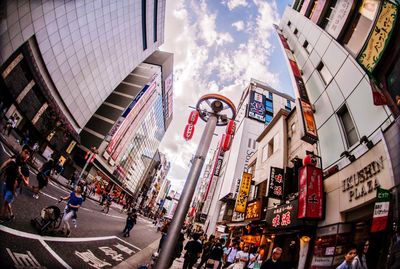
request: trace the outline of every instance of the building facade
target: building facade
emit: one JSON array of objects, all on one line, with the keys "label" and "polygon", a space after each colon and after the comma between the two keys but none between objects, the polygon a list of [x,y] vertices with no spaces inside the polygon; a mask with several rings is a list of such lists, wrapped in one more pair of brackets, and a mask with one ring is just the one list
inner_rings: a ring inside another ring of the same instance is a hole
[{"label": "building facade", "polygon": [[[396,90],[391,88],[399,73],[394,74],[398,64],[398,57],[393,57],[398,51],[398,35],[399,23],[397,19],[398,5],[397,1],[294,1],[293,6],[287,8],[277,29],[277,33],[287,58],[296,96],[301,103],[302,93],[306,92],[314,120],[317,136],[315,140],[323,171],[323,186],[326,197],[324,206],[325,216],[323,220],[319,221],[315,236],[311,237],[310,246],[314,249],[313,254],[306,263],[310,268],[335,268],[343,259],[343,252],[349,242],[360,244],[368,240],[370,245],[367,255],[368,268],[379,268],[379,264],[390,264],[390,243],[397,228],[398,214],[388,212],[398,212],[398,191],[399,139],[398,107]],[[374,218],[374,209],[378,193],[388,190],[391,195],[390,206],[383,211],[388,225],[377,229]],[[377,39],[377,33],[386,33],[381,35]]]}]

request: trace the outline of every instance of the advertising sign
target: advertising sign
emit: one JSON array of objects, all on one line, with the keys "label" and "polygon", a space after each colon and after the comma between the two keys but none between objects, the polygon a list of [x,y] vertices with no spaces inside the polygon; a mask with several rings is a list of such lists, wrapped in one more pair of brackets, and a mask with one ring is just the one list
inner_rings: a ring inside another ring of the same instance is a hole
[{"label": "advertising sign", "polygon": [[289,202],[291,203],[278,206],[275,208],[267,210],[266,217],[266,224],[269,230],[273,230],[298,226],[302,225],[305,223],[297,218],[298,204],[298,199],[295,200]]},{"label": "advertising sign", "polygon": [[299,199],[298,218],[303,219],[303,218],[312,219],[321,219],[323,216],[323,207],[322,170],[316,167],[309,165],[299,168]]},{"label": "advertising sign", "polygon": [[307,102],[304,101],[298,98],[296,104],[299,109],[299,112],[298,117],[299,115],[299,121],[302,127],[301,131],[302,139],[303,140],[311,144],[314,144],[318,139],[317,133],[317,129],[312,109],[311,105]]},{"label": "advertising sign", "polygon": [[258,93],[254,91],[250,91],[250,100],[249,104],[248,117],[263,122],[265,121],[265,103],[266,97],[262,94]]},{"label": "advertising sign", "polygon": [[367,43],[361,52],[357,59],[360,64],[368,73],[372,73],[380,60],[390,40],[397,18],[398,9],[398,5],[394,3],[388,1],[384,1],[382,9],[377,20],[374,28]]},{"label": "advertising sign", "polygon": [[320,0],[316,1],[314,9],[312,12],[310,20],[317,24],[319,22],[322,12],[323,14],[324,9],[327,5],[327,1],[328,2],[330,1],[323,0]]},{"label": "advertising sign", "polygon": [[374,210],[373,219],[371,227],[371,232],[374,232],[385,231],[387,225],[389,212],[390,200],[390,192],[391,191],[380,188],[378,188],[377,193],[376,204],[375,202]]},{"label": "advertising sign", "polygon": [[280,199],[280,201],[283,197],[283,193],[284,175],[284,169],[271,166],[270,173],[270,179],[268,193],[268,197],[273,198]]},{"label": "advertising sign", "polygon": [[250,191],[251,182],[252,178],[252,174],[245,172],[243,172],[242,178],[238,195],[236,199],[235,212],[245,213],[246,209],[247,199],[249,195]]},{"label": "advertising sign", "polygon": [[263,199],[260,199],[254,200],[248,203],[247,206],[245,218],[245,220],[260,220],[265,219],[266,214],[266,210],[268,203],[268,201],[266,197],[263,197]]},{"label": "advertising sign", "polygon": [[329,33],[333,38],[337,39],[341,33],[344,26],[351,12],[353,5],[355,1],[353,0],[338,0],[334,8],[332,10],[328,23],[325,28],[325,31]]}]

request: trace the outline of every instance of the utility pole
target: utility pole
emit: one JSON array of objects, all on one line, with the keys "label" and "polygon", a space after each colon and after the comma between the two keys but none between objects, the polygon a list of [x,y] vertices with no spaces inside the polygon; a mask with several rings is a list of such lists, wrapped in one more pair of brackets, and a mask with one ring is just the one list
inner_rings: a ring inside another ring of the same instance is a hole
[{"label": "utility pole", "polygon": [[86,162],[79,176],[80,179],[82,179],[82,177],[89,163],[93,162],[93,161],[96,156],[95,156],[98,152],[98,151],[96,147],[91,147],[89,156],[88,157],[86,160]]},{"label": "utility pole", "polygon": [[[216,126],[223,126],[227,125],[229,119],[234,119],[236,115],[236,109],[232,102],[227,98],[218,94],[207,94],[200,98],[197,104],[196,109],[199,113],[201,119],[206,122],[206,126],[203,132],[198,148],[194,157],[190,171],[187,178],[176,210],[171,223],[168,229],[166,240],[162,243],[162,249],[159,258],[155,267],[157,269],[164,269],[168,268],[169,263],[174,253],[175,247],[189,207],[207,154],[211,143]],[[226,110],[226,114],[221,113]]]}]

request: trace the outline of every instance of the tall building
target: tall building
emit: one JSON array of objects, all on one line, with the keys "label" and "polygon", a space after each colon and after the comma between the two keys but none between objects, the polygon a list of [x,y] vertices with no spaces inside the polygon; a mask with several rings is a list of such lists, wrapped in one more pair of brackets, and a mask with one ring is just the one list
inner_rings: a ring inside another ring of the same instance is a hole
[{"label": "tall building", "polygon": [[38,141],[40,145],[40,153],[47,158],[56,153],[66,160],[74,147],[79,141],[79,134],[92,116],[127,75],[162,44],[164,39],[165,1],[66,1],[7,1],[2,5],[1,32],[0,70],[2,75],[0,81],[2,92],[0,99],[7,118],[13,116],[18,119],[16,131],[20,133],[28,130],[32,142]]},{"label": "tall building", "polygon": [[[92,174],[97,174],[98,169],[108,175],[106,180],[121,187],[137,197],[139,191],[146,180],[148,171],[156,156],[158,147],[172,118],[172,110],[168,110],[172,93],[172,76],[173,54],[157,51],[152,54],[156,54],[160,57],[152,56],[146,59],[147,63],[142,63],[122,81],[99,108],[86,125],[80,135],[82,144],[87,149],[95,147],[99,150],[95,159]],[[84,152],[77,155],[83,156]],[[159,62],[159,58],[164,59]]]},{"label": "tall building", "polygon": [[[224,154],[219,176],[210,173],[210,183],[214,181],[215,187],[209,191],[213,192],[211,204],[216,206],[211,206],[207,214],[207,220],[205,225],[209,234],[214,233],[218,217],[221,221],[225,213],[229,212],[233,214],[230,221],[235,222],[239,222],[244,220],[244,212],[239,212],[232,210],[232,203],[237,197],[244,172],[248,172],[248,163],[250,158],[257,151],[256,139],[271,121],[273,117],[281,108],[290,111],[294,104],[294,99],[290,96],[277,91],[262,82],[252,79],[250,83],[243,92],[238,108],[236,133],[230,150]],[[220,214],[221,208],[225,211]],[[215,162],[219,158],[216,155]]]},{"label": "tall building", "polygon": [[[299,128],[303,140],[316,146],[322,161],[323,185],[326,197],[323,204],[324,218],[320,220],[314,234],[309,235],[314,247],[313,256],[306,266],[313,268],[335,268],[342,259],[344,250],[349,242],[357,244],[369,240],[368,268],[378,268],[380,264],[390,263],[390,243],[397,228],[399,205],[397,198],[399,194],[400,136],[398,105],[398,74],[400,43],[398,12],[399,4],[395,1],[294,1],[293,7],[287,7],[280,23],[276,28],[290,71],[297,99],[296,109],[300,120]],[[281,227],[275,234],[288,233],[292,227]],[[384,209],[381,211],[374,211],[374,207]],[[303,203],[307,207],[310,201]],[[331,237],[339,239],[331,241]]]}]

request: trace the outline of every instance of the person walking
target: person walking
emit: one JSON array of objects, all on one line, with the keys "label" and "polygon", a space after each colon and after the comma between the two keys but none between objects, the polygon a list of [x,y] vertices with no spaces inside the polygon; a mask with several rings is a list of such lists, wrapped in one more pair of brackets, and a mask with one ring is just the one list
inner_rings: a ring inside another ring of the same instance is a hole
[{"label": "person walking", "polygon": [[61,224],[62,230],[67,237],[69,237],[71,233],[70,228],[69,220],[73,218],[77,219],[76,218],[78,209],[80,208],[83,202],[83,199],[81,194],[82,192],[81,186],[78,185],[75,191],[71,192],[69,196],[64,197],[60,197],[60,201],[63,200],[68,200],[67,204],[64,210],[64,216],[63,216]]},{"label": "person walking", "polygon": [[224,264],[222,268],[226,268],[228,267],[235,262],[236,255],[238,251],[238,247],[239,245],[237,241],[233,242],[231,247],[227,249],[226,250],[224,254]]},{"label": "person walking", "polygon": [[218,240],[219,239],[215,239],[215,243],[210,252],[208,260],[207,259],[205,268],[211,268],[216,269],[220,268],[221,262],[222,264],[223,252],[223,246],[225,243],[225,239],[221,238]]},{"label": "person walking", "polygon": [[368,269],[366,255],[368,251],[369,247],[369,241],[366,241],[359,245],[357,249],[357,255],[352,262],[352,269]]},{"label": "person walking", "polygon": [[125,227],[123,231],[124,237],[128,237],[130,236],[130,232],[132,228],[133,228],[136,223],[137,218],[136,211],[137,210],[135,210],[130,213],[128,213]]},{"label": "person walking", "polygon": [[243,248],[243,250],[239,250],[236,255],[235,260],[236,261],[233,267],[233,269],[246,269],[247,267],[247,265],[250,259],[249,246],[247,245],[246,244]]},{"label": "person walking", "polygon": [[260,247],[256,250],[255,246],[250,252],[250,260],[247,267],[249,269],[260,269],[262,262],[262,257],[261,252],[262,248]]},{"label": "person walking", "polygon": [[183,243],[185,239],[184,235],[185,234],[181,232],[179,236],[177,244],[175,246],[174,252],[172,257],[169,263],[168,269],[169,268],[172,266],[172,265],[175,259],[180,258],[181,254],[183,250]]},{"label": "person walking", "polygon": [[278,247],[277,247],[273,249],[271,258],[266,261],[262,264],[260,268],[263,269],[282,269],[284,268],[282,264],[279,260],[281,257],[283,251],[282,248]]},{"label": "person walking", "polygon": [[352,263],[354,259],[357,254],[357,250],[356,246],[350,245],[352,246],[348,247],[346,253],[344,257],[344,261],[335,269],[352,269]]},{"label": "person walking", "polygon": [[54,167],[54,161],[51,157],[47,162],[43,164],[38,174],[37,175],[38,186],[31,187],[34,193],[33,196],[35,199],[38,199],[40,190],[47,186],[50,179],[51,172]]},{"label": "person walking", "polygon": [[209,257],[211,250],[212,249],[214,245],[214,241],[215,237],[214,235],[210,235],[208,240],[204,240],[202,244],[203,246],[203,250],[201,258],[200,263],[197,268],[200,268],[205,264]]},{"label": "person walking", "polygon": [[29,170],[27,166],[27,162],[31,155],[32,151],[30,147],[24,144],[20,153],[16,156],[12,157],[6,161],[0,166],[0,170],[3,172],[4,170],[5,180],[2,191],[3,199],[3,204],[0,211],[0,216],[6,221],[16,219],[12,209],[11,205],[15,199],[16,195],[16,190],[18,185],[18,181],[21,179],[23,180],[25,185],[29,186]]},{"label": "person walking", "polygon": [[184,257],[183,269],[192,268],[197,261],[200,256],[202,252],[202,245],[200,239],[199,241],[200,235],[201,234],[196,233],[192,235],[192,240],[187,243],[184,249],[186,250]]}]

